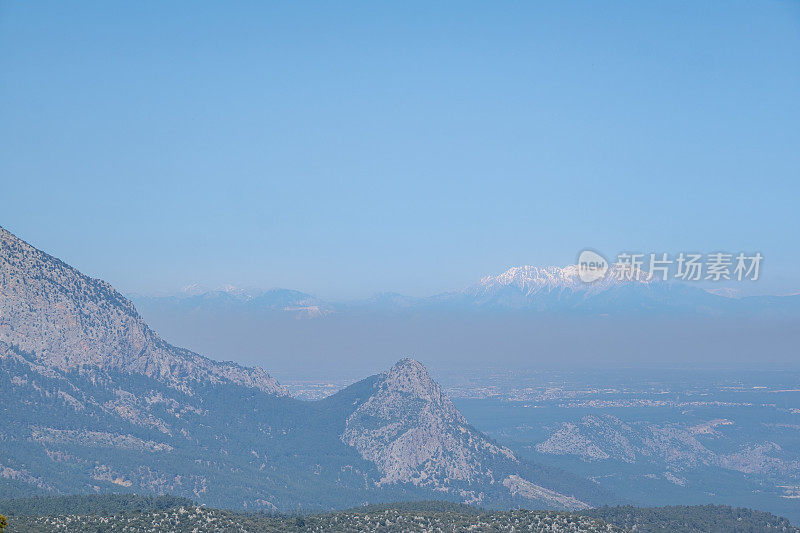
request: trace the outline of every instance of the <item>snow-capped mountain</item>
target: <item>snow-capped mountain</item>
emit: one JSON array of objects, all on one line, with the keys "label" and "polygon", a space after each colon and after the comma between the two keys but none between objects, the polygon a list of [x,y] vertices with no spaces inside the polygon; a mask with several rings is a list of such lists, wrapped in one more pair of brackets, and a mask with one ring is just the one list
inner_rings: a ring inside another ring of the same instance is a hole
[{"label": "snow-capped mountain", "polygon": [[578,265],[568,265],[564,267],[543,267],[527,266],[513,267],[495,276],[486,276],[477,283],[464,289],[435,296],[428,300],[436,305],[456,309],[479,311],[511,311],[553,314],[606,315],[622,315],[634,313],[713,313],[727,311],[731,300],[714,295],[686,283],[672,283],[650,278],[647,272],[639,270],[625,272],[619,267],[612,267],[602,278],[590,283],[581,280]]},{"label": "snow-capped mountain", "polygon": [[499,274],[486,276],[468,287],[427,297],[409,297],[394,293],[380,293],[368,299],[353,301],[327,301],[299,291],[280,289],[265,291],[244,290],[233,287],[202,292],[193,286],[190,295],[181,294],[169,297],[135,297],[134,301],[146,314],[151,310],[184,312],[188,310],[229,310],[235,308],[245,310],[269,310],[300,318],[320,318],[335,314],[442,312],[461,311],[472,312],[513,311],[522,312],[591,315],[623,315],[639,313],[698,316],[718,316],[732,314],[800,314],[800,296],[730,298],[729,291],[703,288],[691,282],[653,280],[644,270],[625,271],[618,265],[612,266],[601,279],[591,282],[581,281],[578,265],[540,267],[525,265],[510,268]]},{"label": "snow-capped mountain", "polygon": [[485,276],[478,283],[459,292],[473,298],[478,305],[494,304],[499,305],[538,305],[543,303],[575,298],[587,298],[611,290],[625,287],[642,288],[651,288],[660,284],[657,280],[650,280],[647,272],[637,270],[628,275],[619,268],[612,268],[602,278],[590,283],[581,280],[578,265],[539,267],[527,265],[511,268],[496,276]]},{"label": "snow-capped mountain", "polygon": [[581,280],[578,265],[538,267],[529,265],[510,268],[497,276],[487,276],[481,279],[478,285],[487,289],[499,287],[513,287],[526,294],[531,295],[544,291],[560,291],[569,290],[577,292],[597,293],[615,287],[627,285],[650,285],[658,282],[651,280],[648,273],[638,269],[628,275],[621,268],[617,266],[608,271],[604,277],[594,282],[586,282]]}]

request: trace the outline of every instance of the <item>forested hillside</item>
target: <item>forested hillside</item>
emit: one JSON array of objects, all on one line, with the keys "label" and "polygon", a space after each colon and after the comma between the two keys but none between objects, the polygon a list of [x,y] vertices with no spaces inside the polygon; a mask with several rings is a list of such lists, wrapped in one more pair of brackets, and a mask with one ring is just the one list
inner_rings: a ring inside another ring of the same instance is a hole
[{"label": "forested hillside", "polygon": [[326,531],[398,533],[403,532],[458,531],[494,532],[498,531],[601,532],[673,533],[776,532],[799,533],[799,529],[785,519],[768,513],[724,506],[676,506],[652,508],[623,507],[605,507],[574,513],[523,510],[489,511],[461,504],[437,501],[407,502],[359,507],[350,510],[319,514],[281,514],[243,513],[204,507],[172,496],[154,497],[127,495],[87,495],[61,497],[0,500],[0,512],[9,515],[9,532],[48,533],[52,532],[91,533],[125,531],[131,533],[180,532],[322,532]]}]

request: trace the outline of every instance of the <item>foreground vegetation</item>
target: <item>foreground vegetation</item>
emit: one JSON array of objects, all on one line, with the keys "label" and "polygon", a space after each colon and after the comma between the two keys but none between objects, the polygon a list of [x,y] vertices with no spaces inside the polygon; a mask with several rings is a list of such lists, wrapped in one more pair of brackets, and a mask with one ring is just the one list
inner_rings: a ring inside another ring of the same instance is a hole
[{"label": "foreground vegetation", "polygon": [[791,525],[787,519],[765,512],[748,509],[717,505],[707,505],[703,506],[671,506],[651,508],[643,508],[630,506],[604,507],[587,511],[583,514],[600,518],[607,522],[629,530],[653,533],[669,533],[679,531],[693,532],[748,533],[786,531],[796,532],[800,529]]},{"label": "foreground vegetation", "polygon": [[618,507],[605,507],[578,513],[520,510],[487,512],[464,505],[441,502],[414,502],[363,507],[351,510],[309,515],[273,515],[240,513],[198,506],[180,498],[125,495],[102,495],[0,500],[0,511],[8,516],[8,533],[17,532],[43,533],[60,532],[80,533],[209,532],[219,533],[304,532],[444,532],[459,531],[482,532],[517,531],[552,532],[619,532],[628,531],[657,533],[756,532],[800,532],[785,519],[763,512],[720,506],[678,506],[654,508]]},{"label": "foreground vegetation", "polygon": [[93,515],[67,515],[44,517],[17,516],[12,518],[9,531],[38,533],[63,532],[149,532],[197,532],[332,532],[432,532],[455,531],[493,532],[501,531],[570,532],[616,532],[622,530],[593,517],[548,511],[516,511],[473,514],[463,514],[448,512],[385,510],[373,512],[349,511],[301,517],[274,517],[238,514],[232,512],[201,507],[182,507],[161,511],[125,513],[108,517]]},{"label": "foreground vegetation", "polygon": [[75,495],[39,496],[24,498],[18,498],[0,499],[0,512],[9,515],[49,516],[62,515],[100,515],[107,516],[136,511],[156,511],[197,505],[190,499],[167,495],[103,494],[96,495]]}]

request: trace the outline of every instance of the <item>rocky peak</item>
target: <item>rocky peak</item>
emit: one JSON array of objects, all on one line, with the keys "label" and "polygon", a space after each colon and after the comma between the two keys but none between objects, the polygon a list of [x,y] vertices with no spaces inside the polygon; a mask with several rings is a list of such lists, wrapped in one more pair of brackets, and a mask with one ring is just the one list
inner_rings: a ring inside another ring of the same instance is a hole
[{"label": "rocky peak", "polygon": [[468,423],[420,362],[407,358],[401,360],[385,373],[379,375],[373,386],[374,393],[348,417],[341,440],[356,449],[363,458],[375,464],[382,476],[377,482],[378,486],[405,483],[453,494],[468,503],[481,503],[487,495],[486,491],[505,492],[506,496],[552,508],[580,509],[587,506],[584,502],[534,483],[522,476],[525,467],[510,450],[494,443]]},{"label": "rocky peak", "polygon": [[[396,363],[390,370],[385,373],[381,388],[385,394],[403,395],[429,402],[450,411],[452,403],[443,393],[439,385],[432,378],[425,367],[419,362],[410,358],[404,358]],[[457,412],[453,406],[452,411]]]},{"label": "rocky peak", "polygon": [[356,448],[364,458],[375,463],[383,475],[380,484],[399,482],[438,487],[454,482],[470,482],[488,476],[482,465],[486,455],[501,455],[516,462],[511,452],[494,444],[472,428],[430,375],[421,363],[412,359],[403,359],[382,375],[375,385],[375,393],[348,418],[342,441]]},{"label": "rocky peak", "polygon": [[35,248],[0,227],[0,342],[34,355],[39,364],[67,372],[117,371],[144,375],[164,382],[176,388],[190,388],[192,382],[230,382],[260,389],[271,394],[286,394],[285,389],[263,370],[246,368],[232,363],[218,363],[189,351],[169,345],[148,327],[131,302],[104,281],[88,277],[61,261]]}]

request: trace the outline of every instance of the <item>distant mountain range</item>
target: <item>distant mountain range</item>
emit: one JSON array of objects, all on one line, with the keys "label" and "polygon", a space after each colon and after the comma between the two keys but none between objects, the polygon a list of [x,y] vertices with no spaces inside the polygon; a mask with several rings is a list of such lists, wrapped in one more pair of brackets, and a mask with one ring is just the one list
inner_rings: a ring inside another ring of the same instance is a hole
[{"label": "distant mountain range", "polygon": [[279,289],[263,290],[243,289],[232,286],[211,290],[192,285],[173,295],[159,296],[132,295],[133,302],[146,313],[152,310],[184,312],[194,310],[214,311],[234,309],[288,314],[300,318],[321,318],[335,314],[369,313],[462,312],[509,312],[560,315],[616,315],[651,314],[697,316],[767,315],[772,316],[800,316],[800,295],[778,296],[758,296],[734,298],[730,289],[704,289],[689,282],[648,280],[645,272],[633,279],[621,279],[612,268],[604,278],[589,284],[580,280],[577,264],[563,267],[542,267],[526,266],[514,267],[496,276],[486,276],[477,283],[464,289],[418,298],[395,293],[380,293],[368,299],[349,301],[327,301],[297,290]]},{"label": "distant mountain range", "polygon": [[[106,282],[88,277],[0,228],[0,406],[0,498],[41,493],[84,493],[118,491],[169,493],[224,507],[273,510],[319,509],[407,499],[442,499],[498,507],[526,507],[576,510],[613,501],[613,497],[598,485],[566,472],[525,462],[469,425],[419,362],[405,358],[385,372],[366,378],[323,400],[308,403],[290,397],[285,389],[264,370],[213,360],[163,341],[144,321],[131,303]],[[293,291],[269,291],[256,294],[226,290],[185,296],[174,301],[183,306],[206,302],[306,313],[308,309],[328,310],[324,303]]]},{"label": "distant mountain range", "polygon": [[256,310],[290,314],[300,318],[317,318],[326,316],[336,311],[336,307],[332,304],[310,295],[299,291],[287,289],[274,289],[266,290],[238,288],[230,285],[214,290],[202,289],[196,285],[190,285],[174,295],[153,297],[133,295],[135,303],[149,308],[164,309],[172,309],[180,311],[188,311],[201,309],[219,311],[242,310]]}]

